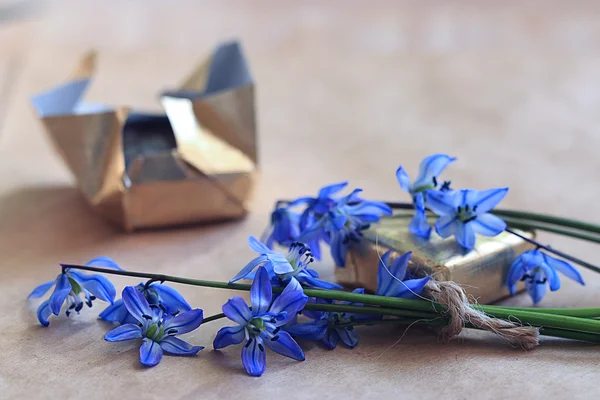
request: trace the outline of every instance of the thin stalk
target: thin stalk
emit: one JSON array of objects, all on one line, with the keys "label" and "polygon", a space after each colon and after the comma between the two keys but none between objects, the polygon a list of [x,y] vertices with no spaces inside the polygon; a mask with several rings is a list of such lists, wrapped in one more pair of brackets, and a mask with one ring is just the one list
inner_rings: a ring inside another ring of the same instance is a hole
[{"label": "thin stalk", "polygon": [[[582,318],[592,318],[590,319],[600,318],[600,308],[520,308],[506,307],[490,305],[485,305],[485,309],[490,312],[496,309],[513,310],[542,313],[543,314],[548,314],[568,316]],[[472,307],[477,308],[477,305]]]},{"label": "thin stalk", "polygon": [[310,310],[332,312],[342,312],[358,314],[379,315],[384,315],[401,317],[424,318],[434,318],[439,317],[439,314],[431,312],[422,312],[389,308],[350,305],[332,304],[319,304],[307,303],[304,308],[306,310]]},{"label": "thin stalk", "polygon": [[224,313],[218,313],[220,314],[216,314],[203,319],[202,324],[214,321],[226,317]]}]

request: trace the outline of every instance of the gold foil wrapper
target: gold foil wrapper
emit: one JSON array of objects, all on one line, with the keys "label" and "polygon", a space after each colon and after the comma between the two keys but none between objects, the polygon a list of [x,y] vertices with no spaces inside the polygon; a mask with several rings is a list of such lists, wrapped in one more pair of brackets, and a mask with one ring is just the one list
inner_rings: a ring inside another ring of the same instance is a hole
[{"label": "gold foil wrapper", "polygon": [[[451,280],[461,285],[472,300],[482,304],[488,304],[509,296],[505,280],[511,264],[518,255],[534,246],[519,237],[505,232],[493,238],[478,236],[473,250],[469,251],[464,249],[456,243],[454,237],[443,239],[434,233],[428,241],[411,234],[408,230],[409,219],[400,217],[386,217],[365,232],[364,240],[352,246],[347,256],[345,268],[336,267],[336,278],[342,284],[355,287],[363,287],[373,292],[377,289],[377,275],[380,256],[390,249],[394,250],[389,262],[401,254],[411,250],[412,256],[408,266],[408,273],[418,277],[428,275],[440,281]],[[517,231],[526,237],[535,238],[534,232],[525,232]],[[524,289],[522,282],[518,290]]]},{"label": "gold foil wrapper", "polygon": [[75,177],[79,188],[94,210],[130,231],[142,228],[162,227],[243,217],[247,212],[247,206],[258,165],[254,96],[254,83],[239,44],[231,41],[218,46],[209,58],[186,79],[179,89],[163,93],[160,98],[165,114],[155,114],[136,111],[126,106],[115,107],[82,102],[84,92],[91,82],[95,64],[95,54],[91,52],[83,57],[67,82],[31,99],[54,145]]}]

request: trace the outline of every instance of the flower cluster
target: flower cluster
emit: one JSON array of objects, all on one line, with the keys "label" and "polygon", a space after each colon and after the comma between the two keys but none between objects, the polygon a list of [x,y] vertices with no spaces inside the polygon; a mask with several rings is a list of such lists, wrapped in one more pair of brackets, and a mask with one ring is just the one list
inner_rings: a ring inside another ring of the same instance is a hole
[{"label": "flower cluster", "polygon": [[313,256],[317,259],[321,259],[320,242],[330,245],[331,255],[338,266],[344,267],[348,250],[351,245],[359,241],[363,235],[363,231],[369,228],[370,224],[379,221],[382,216],[392,214],[391,208],[385,203],[365,200],[360,197],[361,189],[356,189],[346,196],[336,197],[334,196],[348,186],[347,181],[327,186],[321,189],[316,197],[302,197],[290,202],[285,206],[279,201],[271,217],[270,233],[265,240],[267,247],[272,248],[275,243],[286,246],[293,242],[305,242],[312,251]]}]

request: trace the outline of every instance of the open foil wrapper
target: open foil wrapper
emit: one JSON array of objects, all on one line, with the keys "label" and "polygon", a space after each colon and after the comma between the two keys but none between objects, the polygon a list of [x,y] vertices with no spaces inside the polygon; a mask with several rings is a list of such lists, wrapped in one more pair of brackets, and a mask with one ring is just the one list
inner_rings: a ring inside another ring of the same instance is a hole
[{"label": "open foil wrapper", "polygon": [[[411,234],[408,230],[409,219],[397,217],[386,217],[366,231],[363,240],[352,247],[348,253],[345,268],[336,267],[336,279],[345,286],[362,287],[375,293],[377,286],[377,276],[380,256],[390,249],[394,250],[390,258],[390,262],[403,253],[411,250],[412,256],[408,266],[408,274],[417,277],[428,275],[439,281],[453,281],[461,285],[472,300],[482,304],[490,304],[510,295],[505,280],[511,264],[519,254],[534,247],[523,239],[505,232],[495,237],[477,237],[475,248],[469,252],[456,243],[454,237],[443,239],[434,233],[428,241]],[[526,237],[534,239],[535,232],[525,232],[514,230]],[[521,283],[518,290],[523,290],[525,284]]]},{"label": "open foil wrapper", "polygon": [[127,231],[144,228],[162,227],[238,218],[245,215],[258,164],[253,80],[239,44],[232,42],[219,45],[209,58],[197,68],[179,89],[162,93],[159,98],[166,114],[153,114],[135,111],[125,106],[114,107],[82,102],[84,92],[91,82],[95,61],[95,53],[85,55],[66,83],[33,97],[32,101],[52,141],[73,174],[81,191],[93,208],[108,219],[119,224]]}]

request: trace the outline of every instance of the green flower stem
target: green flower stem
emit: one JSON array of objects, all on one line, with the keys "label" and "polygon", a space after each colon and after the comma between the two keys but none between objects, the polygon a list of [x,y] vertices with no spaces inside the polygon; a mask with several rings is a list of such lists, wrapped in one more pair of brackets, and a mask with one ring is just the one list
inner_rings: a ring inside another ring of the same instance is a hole
[{"label": "green flower stem", "polygon": [[363,306],[336,304],[321,304],[307,303],[303,309],[308,310],[334,312],[342,313],[343,312],[359,314],[378,315],[383,315],[403,317],[422,318],[435,318],[439,317],[439,314],[432,312],[422,312],[416,311],[387,308]]},{"label": "green flower stem", "polygon": [[[304,289],[305,295],[312,297],[373,305],[383,307],[377,310],[380,315],[391,309],[404,313],[398,316],[407,316],[406,311],[419,311],[417,317],[428,316],[434,313],[444,315],[445,307],[438,303],[431,301],[405,299],[332,290]],[[542,327],[555,328],[572,331],[578,331],[600,333],[600,320],[582,318],[553,314],[547,314],[506,307],[478,305],[476,307],[490,316],[510,320],[518,320],[522,323]],[[201,280],[158,274],[114,270],[105,268],[64,264],[63,269],[69,268],[109,274],[150,279],[156,281],[166,281],[198,286],[249,291],[251,285],[243,284],[231,284],[224,282],[220,282]],[[345,307],[346,312],[366,313],[362,306],[340,305],[319,305],[328,306]],[[274,287],[273,292],[280,293],[284,288]]]},{"label": "green flower stem", "polygon": [[[550,314],[568,316],[582,318],[589,318],[593,319],[600,318],[600,308],[512,308],[511,306],[510,310],[516,310],[530,312],[534,312],[544,314]],[[508,309],[508,307],[497,306],[489,305],[485,305],[485,309],[490,312],[493,312],[494,309]],[[474,306],[475,309],[477,306]]]}]

